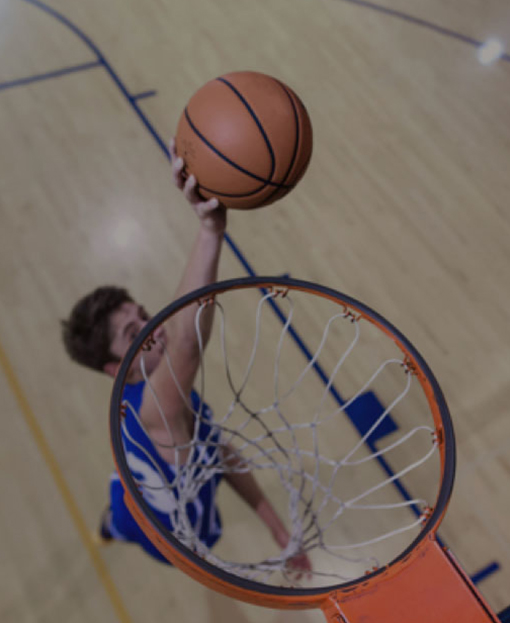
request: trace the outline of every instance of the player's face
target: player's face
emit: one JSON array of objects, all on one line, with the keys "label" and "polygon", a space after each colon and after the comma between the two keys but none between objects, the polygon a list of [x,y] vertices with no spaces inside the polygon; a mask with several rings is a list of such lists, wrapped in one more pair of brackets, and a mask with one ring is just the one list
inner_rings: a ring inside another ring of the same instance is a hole
[{"label": "player's face", "polygon": [[[139,333],[149,320],[149,316],[143,306],[133,302],[125,302],[110,316],[110,324],[112,335],[110,349],[113,354],[122,359]],[[156,343],[150,350],[139,353],[133,361],[128,377],[143,378],[141,371],[141,363],[143,358],[146,374],[150,375],[156,368],[162,357],[167,340],[166,332],[161,324],[153,334]]]}]

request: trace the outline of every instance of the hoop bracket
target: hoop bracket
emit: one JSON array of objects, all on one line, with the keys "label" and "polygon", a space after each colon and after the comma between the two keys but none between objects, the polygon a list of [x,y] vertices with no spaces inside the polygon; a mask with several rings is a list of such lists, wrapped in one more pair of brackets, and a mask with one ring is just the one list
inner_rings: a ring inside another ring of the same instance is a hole
[{"label": "hoop bracket", "polygon": [[448,550],[440,546],[434,534],[430,536],[416,548],[402,564],[406,572],[395,573],[391,568],[385,572],[378,582],[367,585],[365,590],[360,586],[349,592],[338,589],[331,594],[321,607],[329,623],[379,623],[383,621],[392,621],[392,623],[406,623],[411,620],[415,623],[466,621],[473,623],[494,623],[498,620],[466,574],[462,571]]},{"label": "hoop bracket", "polygon": [[213,294],[197,299],[197,303],[200,307],[204,306],[206,307],[214,304],[215,302],[216,296]]},{"label": "hoop bracket", "polygon": [[271,285],[270,290],[274,295],[275,296],[280,296],[284,299],[288,293],[289,289],[288,287],[278,286],[272,286]]}]

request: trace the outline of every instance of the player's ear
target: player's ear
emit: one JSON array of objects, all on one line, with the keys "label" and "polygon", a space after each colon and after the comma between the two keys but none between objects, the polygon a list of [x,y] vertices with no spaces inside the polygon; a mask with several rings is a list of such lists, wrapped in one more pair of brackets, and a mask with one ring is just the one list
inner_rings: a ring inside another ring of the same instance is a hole
[{"label": "player's ear", "polygon": [[103,367],[103,371],[108,375],[112,377],[115,377],[117,373],[120,363],[118,362],[112,362],[114,361],[106,363]]}]

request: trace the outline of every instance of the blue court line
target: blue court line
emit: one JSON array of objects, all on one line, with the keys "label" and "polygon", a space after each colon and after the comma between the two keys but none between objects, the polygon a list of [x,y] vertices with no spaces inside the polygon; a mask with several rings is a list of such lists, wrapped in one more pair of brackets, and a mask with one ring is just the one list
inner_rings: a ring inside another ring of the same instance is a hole
[{"label": "blue court line", "polygon": [[494,573],[500,570],[500,565],[496,562],[492,562],[482,569],[476,573],[471,576],[471,579],[475,585],[479,583]]},{"label": "blue court line", "polygon": [[[91,48],[102,65],[136,113],[165,155],[170,159],[169,149],[146,116],[136,103],[135,99],[130,94],[116,73],[91,39],[80,30],[66,18],[55,10],[38,0],[23,0],[38,7],[49,14],[72,30],[83,42]],[[225,234],[225,241],[250,277],[257,275],[229,234]],[[289,326],[289,331],[300,349],[309,361],[312,357],[311,352],[293,328]],[[361,0],[343,0],[372,8],[402,17],[404,15],[390,10],[385,11],[380,7]],[[384,470],[391,478],[395,473],[383,457],[377,457],[376,459]],[[404,486],[396,480],[392,482],[406,500],[412,499]],[[285,323],[285,315],[271,298],[269,302],[280,319]],[[327,383],[327,377],[320,366],[316,363],[315,370],[323,381]],[[335,388],[331,386],[330,390],[341,406],[345,404]],[[415,19],[408,16],[410,22]],[[416,24],[422,21],[416,20]],[[493,568],[497,563],[489,567]]]},{"label": "blue court line", "polygon": [[20,86],[24,86],[28,84],[49,79],[58,77],[69,74],[87,70],[98,67],[99,67],[103,64],[97,60],[92,62],[60,69],[45,73],[31,76],[6,82],[0,84],[0,90],[4,90]]},{"label": "blue court line", "polygon": [[500,619],[501,623],[510,623],[510,605],[502,610],[498,613],[498,618]]},{"label": "blue court line", "polygon": [[119,78],[116,73],[95,44],[88,36],[63,15],[51,7],[38,0],[21,0],[39,8],[53,17],[58,21],[70,29],[83,43],[89,47],[120,90],[165,154],[169,157],[169,150],[165,143],[159,136],[150,122]]},{"label": "blue court line", "polygon": [[138,100],[143,99],[157,95],[157,91],[153,90],[148,90],[150,91],[143,92],[139,94],[130,97],[132,101],[136,101]]},{"label": "blue court line", "polygon": [[[484,43],[473,38],[455,31],[438,25],[421,18],[415,17],[397,10],[388,8],[365,0],[340,0],[340,1],[370,9],[389,16],[394,17],[420,27],[425,28],[443,36],[456,39],[462,42],[470,45],[474,47],[479,47]],[[510,54],[502,54],[501,60],[510,61]]]}]

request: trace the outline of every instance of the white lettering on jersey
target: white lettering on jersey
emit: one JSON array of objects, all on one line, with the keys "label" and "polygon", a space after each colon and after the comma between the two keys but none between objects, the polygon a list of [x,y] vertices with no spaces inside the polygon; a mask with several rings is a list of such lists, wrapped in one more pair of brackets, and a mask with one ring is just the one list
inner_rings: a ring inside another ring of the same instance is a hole
[{"label": "white lettering on jersey", "polygon": [[140,459],[133,453],[127,451],[126,456],[127,462],[131,470],[136,473],[136,478],[142,486],[143,496],[147,503],[155,509],[163,513],[169,514],[176,511],[177,507],[176,501],[174,495],[168,490],[158,471],[147,462]]}]

